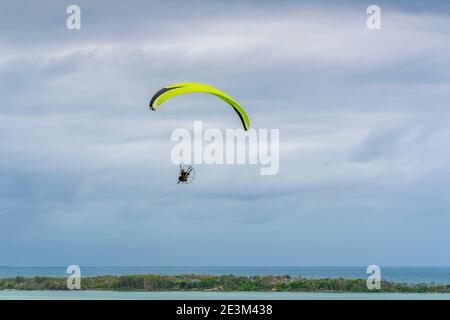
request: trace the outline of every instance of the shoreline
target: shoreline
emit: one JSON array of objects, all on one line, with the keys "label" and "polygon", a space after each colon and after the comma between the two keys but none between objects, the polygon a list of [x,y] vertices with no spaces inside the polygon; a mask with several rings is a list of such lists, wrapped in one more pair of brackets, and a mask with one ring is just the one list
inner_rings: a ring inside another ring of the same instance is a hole
[{"label": "shoreline", "polygon": [[[182,274],[178,275],[145,274],[137,274],[133,275],[109,275],[81,277],[81,291],[128,292],[203,292],[207,293],[222,292],[252,292],[271,293],[275,292],[292,293],[416,293],[437,293],[450,294],[450,285],[444,284],[415,284],[381,281],[381,288],[368,290],[366,279],[330,278],[309,278],[273,275],[257,276],[213,275]],[[70,291],[67,286],[68,277],[48,276],[39,276],[29,277],[17,276],[13,277],[0,279],[0,291]]]},{"label": "shoreline", "polygon": [[53,290],[41,291],[36,290],[30,291],[0,291],[0,300],[181,300],[245,300],[249,301],[254,300],[258,301],[269,300],[450,300],[450,293],[347,293],[343,292],[337,293],[307,292],[197,292],[190,292],[186,291],[182,292],[173,291],[147,292],[89,291],[85,290],[63,291],[51,291]]}]

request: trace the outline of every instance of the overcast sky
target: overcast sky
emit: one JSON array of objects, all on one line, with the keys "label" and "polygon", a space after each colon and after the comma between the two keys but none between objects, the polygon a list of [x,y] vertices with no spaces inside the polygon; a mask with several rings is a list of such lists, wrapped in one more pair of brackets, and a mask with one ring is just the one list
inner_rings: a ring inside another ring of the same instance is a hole
[{"label": "overcast sky", "polygon": [[[144,1],[27,1],[1,2],[0,11],[0,265],[246,265],[250,266],[317,265],[450,265],[450,124],[450,3],[430,1],[402,1],[394,2],[342,1],[334,5],[320,1],[303,2],[295,1],[193,1],[150,2]],[[211,96],[194,95],[176,98],[167,109],[151,112],[147,107],[150,97],[164,85],[185,81],[205,82],[226,91],[247,109],[254,128],[280,128],[280,172],[274,176],[260,176],[258,166],[198,166],[196,179],[191,185],[176,185],[177,168],[170,160],[170,133],[177,127],[191,128],[196,119],[224,129],[240,123],[233,112]],[[75,3],[81,7],[81,30],[66,30],[66,6]],[[381,30],[371,31],[366,28],[367,6],[375,3],[381,7]]]}]

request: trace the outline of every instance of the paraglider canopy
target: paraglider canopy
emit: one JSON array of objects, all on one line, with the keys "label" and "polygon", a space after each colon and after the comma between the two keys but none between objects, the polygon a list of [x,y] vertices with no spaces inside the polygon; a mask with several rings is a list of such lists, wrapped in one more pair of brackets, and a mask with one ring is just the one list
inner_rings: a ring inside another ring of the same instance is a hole
[{"label": "paraglider canopy", "polygon": [[243,126],[246,131],[250,129],[250,122],[247,114],[245,111],[235,100],[225,93],[211,86],[204,84],[192,82],[186,82],[182,83],[172,84],[163,88],[156,93],[152,98],[149,105],[150,109],[155,110],[165,101],[175,96],[190,93],[195,93],[195,92],[212,94],[216,96],[224,101],[232,107],[238,115],[241,121]]}]

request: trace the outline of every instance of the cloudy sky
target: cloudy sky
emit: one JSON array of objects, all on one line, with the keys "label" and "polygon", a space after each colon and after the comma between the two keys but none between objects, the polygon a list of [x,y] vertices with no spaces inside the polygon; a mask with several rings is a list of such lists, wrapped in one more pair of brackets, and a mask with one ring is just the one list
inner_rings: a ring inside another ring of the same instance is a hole
[{"label": "cloudy sky", "polygon": [[[322,1],[276,1],[177,1],[165,2],[133,1],[31,1],[1,2],[0,8],[0,265],[242,265],[252,266],[337,265],[450,265],[450,166],[450,4],[431,1],[376,2],[381,8],[381,30],[371,32],[366,27],[368,1],[340,1],[338,6]],[[146,107],[152,94],[167,84],[185,81],[205,82],[225,90],[247,109],[254,128],[280,128],[280,172],[274,176],[260,176],[258,166],[198,166],[195,182],[185,186],[176,185],[177,168],[170,160],[170,133],[177,127],[191,128],[196,119],[223,129],[239,124],[232,112],[213,97],[197,95],[175,99],[167,109],[152,112]],[[81,30],[66,30],[67,6],[74,3],[81,7]]]}]

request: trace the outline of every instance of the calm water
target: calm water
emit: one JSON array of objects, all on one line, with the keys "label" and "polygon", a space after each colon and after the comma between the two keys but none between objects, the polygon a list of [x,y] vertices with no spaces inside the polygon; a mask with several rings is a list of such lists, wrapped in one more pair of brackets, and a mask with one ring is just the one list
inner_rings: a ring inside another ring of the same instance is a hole
[{"label": "calm water", "polygon": [[[140,274],[164,274],[168,275],[179,274],[201,274],[220,275],[224,274],[245,275],[282,275],[301,276],[307,278],[335,278],[339,277],[346,278],[367,278],[366,267],[81,267],[82,276],[111,275]],[[425,283],[450,284],[450,267],[381,267],[382,279],[384,280],[407,283]],[[0,266],[0,278],[20,276],[66,276],[66,267],[10,267]]]},{"label": "calm water", "polygon": [[326,300],[355,300],[353,299],[363,300],[450,300],[450,294],[417,294],[383,293],[326,293],[274,292],[120,292],[98,291],[0,291],[0,300],[10,299],[25,300],[70,300],[80,299],[93,300],[97,299],[108,300],[122,300],[126,299],[139,300],[163,300],[167,299],[178,300],[215,300],[219,299],[226,300]]}]

